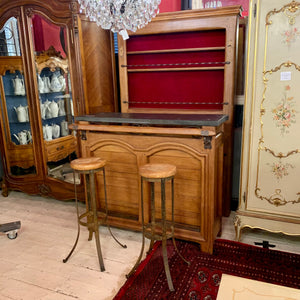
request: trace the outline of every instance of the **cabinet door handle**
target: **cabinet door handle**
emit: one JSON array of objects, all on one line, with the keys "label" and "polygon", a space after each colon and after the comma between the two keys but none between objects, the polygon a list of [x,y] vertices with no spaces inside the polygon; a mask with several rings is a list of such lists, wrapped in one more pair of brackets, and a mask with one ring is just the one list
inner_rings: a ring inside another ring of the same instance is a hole
[{"label": "cabinet door handle", "polygon": [[57,147],[56,150],[58,151],[64,149],[64,146],[59,146],[61,147]]}]

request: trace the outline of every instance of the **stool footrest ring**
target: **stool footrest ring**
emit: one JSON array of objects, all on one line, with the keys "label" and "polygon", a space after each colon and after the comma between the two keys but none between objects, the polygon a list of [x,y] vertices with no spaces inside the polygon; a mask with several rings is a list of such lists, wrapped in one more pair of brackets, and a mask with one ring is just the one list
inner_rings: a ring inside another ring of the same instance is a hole
[{"label": "stool footrest ring", "polygon": [[149,239],[160,240],[160,241],[164,238],[168,239],[174,237],[174,226],[171,224],[167,224],[166,227],[166,232],[164,237],[163,231],[162,222],[156,222],[154,228],[152,228],[152,224],[150,223],[144,225],[144,233],[145,237]]}]

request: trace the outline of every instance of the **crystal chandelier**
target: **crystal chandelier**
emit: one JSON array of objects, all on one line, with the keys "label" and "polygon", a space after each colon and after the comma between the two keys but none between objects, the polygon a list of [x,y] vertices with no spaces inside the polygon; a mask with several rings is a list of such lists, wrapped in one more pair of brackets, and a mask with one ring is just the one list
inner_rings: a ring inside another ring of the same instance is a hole
[{"label": "crystal chandelier", "polygon": [[143,27],[148,24],[151,20],[159,11],[158,7],[161,1],[162,0],[78,0],[81,12],[85,12],[86,16],[92,21],[96,22],[96,24],[104,29],[109,29],[113,32],[118,32],[124,39],[128,39],[127,29],[134,32],[138,29]]}]

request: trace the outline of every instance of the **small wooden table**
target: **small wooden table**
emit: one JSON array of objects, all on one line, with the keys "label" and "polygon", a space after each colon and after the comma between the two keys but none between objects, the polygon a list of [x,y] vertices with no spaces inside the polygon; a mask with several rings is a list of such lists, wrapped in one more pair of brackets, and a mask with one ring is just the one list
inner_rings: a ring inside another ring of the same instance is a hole
[{"label": "small wooden table", "polygon": [[[106,168],[109,217],[110,225],[133,230],[141,230],[140,183],[138,172],[139,167],[148,163],[167,163],[174,164],[178,170],[175,179],[175,238],[194,241],[200,244],[202,251],[212,253],[214,239],[221,231],[222,209],[223,148],[223,124],[227,119],[227,115],[206,114],[202,115],[122,113],[101,113],[99,114],[76,117],[76,123],[71,125],[70,129],[77,130],[81,138],[81,152],[83,157],[97,156],[107,160]],[[146,224],[150,221],[150,194],[146,189],[144,200],[146,204],[144,218]],[[104,208],[104,197],[101,193],[101,181],[99,176],[97,199],[100,209]],[[167,219],[171,220],[171,203],[166,203]],[[157,200],[157,214],[160,215],[160,205]]]}]

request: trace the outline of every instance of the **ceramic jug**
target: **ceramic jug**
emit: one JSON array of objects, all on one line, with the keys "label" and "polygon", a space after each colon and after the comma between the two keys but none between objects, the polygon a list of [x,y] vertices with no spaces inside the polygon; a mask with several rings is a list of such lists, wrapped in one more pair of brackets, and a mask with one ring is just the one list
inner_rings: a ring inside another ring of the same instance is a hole
[{"label": "ceramic jug", "polygon": [[28,106],[25,106],[26,112],[26,121],[29,122],[29,111]]},{"label": "ceramic jug", "polygon": [[12,79],[13,82],[14,92],[15,95],[25,95],[25,91],[24,80],[18,77],[18,74],[15,79]]},{"label": "ceramic jug", "polygon": [[59,137],[60,135],[60,126],[56,124],[52,124],[52,136],[54,139]]},{"label": "ceramic jug", "polygon": [[29,105],[25,106],[26,114],[26,122],[29,122],[29,111],[28,106]]},{"label": "ceramic jug", "polygon": [[39,74],[37,75],[38,79],[38,87],[39,93],[44,93],[44,85],[45,85],[43,80],[42,79]]},{"label": "ceramic jug", "polygon": [[56,92],[58,92],[62,90],[62,86],[56,74],[54,73],[52,76],[50,86],[51,91]]},{"label": "ceramic jug", "polygon": [[44,104],[45,114],[45,119],[53,118],[52,117],[52,115],[50,107],[49,107],[51,102],[47,99],[44,103],[43,106]]},{"label": "ceramic jug", "polygon": [[53,99],[52,101],[49,105],[49,108],[51,112],[52,118],[58,117],[58,109],[59,111],[58,105]]},{"label": "ceramic jug", "polygon": [[65,108],[65,104],[64,99],[60,99],[60,101],[59,99],[57,103],[58,105],[58,116],[62,116],[66,115]]},{"label": "ceramic jug", "polygon": [[43,135],[43,139],[46,140],[46,131],[45,126],[42,126]]},{"label": "ceramic jug", "polygon": [[41,117],[44,121],[46,118],[46,107],[44,103],[42,103],[41,99],[40,101],[40,105]]},{"label": "ceramic jug", "polygon": [[42,81],[43,79],[44,87],[44,93],[49,93],[50,91],[50,81],[49,77],[43,76]]},{"label": "ceramic jug", "polygon": [[48,125],[43,126],[43,136],[46,141],[48,141],[52,140],[52,126],[51,126],[47,124]]},{"label": "ceramic jug", "polygon": [[17,134],[18,135],[14,134],[15,139],[16,138],[20,145],[24,145],[28,143],[29,141],[28,136],[28,132],[25,130],[22,131]]},{"label": "ceramic jug", "polygon": [[20,105],[16,108],[15,106],[14,108],[16,112],[17,116],[18,122],[27,122],[29,120],[28,113],[28,108],[29,107]]},{"label": "ceramic jug", "polygon": [[31,143],[32,141],[32,137],[31,132],[29,129],[27,132],[28,143]]},{"label": "ceramic jug", "polygon": [[61,74],[58,78],[61,85],[61,91],[65,91],[66,87],[66,83],[65,79]]},{"label": "ceramic jug", "polygon": [[68,122],[66,121],[62,121],[61,124],[60,129],[61,127],[61,136],[67,136],[69,133],[68,126]]}]

